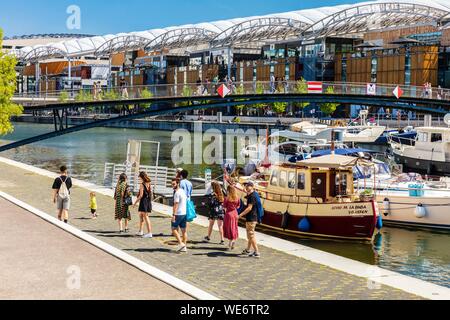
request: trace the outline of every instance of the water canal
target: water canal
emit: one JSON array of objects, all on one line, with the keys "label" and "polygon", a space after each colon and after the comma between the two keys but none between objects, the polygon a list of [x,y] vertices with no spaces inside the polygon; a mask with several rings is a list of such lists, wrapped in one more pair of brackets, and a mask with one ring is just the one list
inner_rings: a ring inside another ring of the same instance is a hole
[{"label": "water canal", "polygon": [[[104,162],[123,163],[126,156],[126,147],[128,139],[136,139],[157,141],[161,142],[160,165],[172,167],[171,159],[172,145],[170,132],[125,129],[98,128],[60,137],[3,153],[1,156],[55,172],[61,163],[68,164],[74,177],[98,184],[103,184]],[[321,250],[408,275],[438,284],[450,288],[450,232],[445,232],[385,227],[375,240],[374,244],[356,243],[320,240],[288,238],[292,241]],[[14,141],[51,131],[51,125],[29,124],[18,123],[14,133],[2,139]],[[202,176],[208,165],[184,166],[196,177]],[[156,151],[147,150],[143,162],[154,163]],[[215,175],[221,174],[219,166],[212,168]]]}]

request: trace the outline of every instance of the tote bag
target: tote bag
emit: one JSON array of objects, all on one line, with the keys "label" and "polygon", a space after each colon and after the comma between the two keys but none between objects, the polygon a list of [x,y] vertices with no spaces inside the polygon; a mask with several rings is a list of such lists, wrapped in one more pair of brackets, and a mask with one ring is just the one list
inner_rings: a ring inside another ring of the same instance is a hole
[{"label": "tote bag", "polygon": [[193,202],[194,201],[188,200],[187,203],[187,221],[189,222],[193,222],[197,217],[195,206]]}]

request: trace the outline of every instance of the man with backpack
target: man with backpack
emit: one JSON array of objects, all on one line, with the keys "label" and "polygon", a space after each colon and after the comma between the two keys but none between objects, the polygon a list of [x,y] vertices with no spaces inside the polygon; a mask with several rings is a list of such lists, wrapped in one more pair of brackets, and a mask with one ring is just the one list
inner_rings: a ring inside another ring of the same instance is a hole
[{"label": "man with backpack", "polygon": [[72,187],[72,181],[70,177],[68,177],[67,167],[63,165],[60,169],[60,177],[56,178],[53,184],[53,202],[57,205],[58,219],[68,224],[70,206],[71,202],[70,195],[70,190]]},{"label": "man with backpack", "polygon": [[[249,257],[260,258],[260,254],[257,243],[256,236],[256,227],[259,220],[261,222],[262,217],[261,216],[260,209],[262,209],[261,201],[258,194],[254,189],[254,185],[251,181],[244,184],[247,195],[247,203],[246,208],[239,216],[239,218],[246,218],[246,225],[248,244],[247,249],[243,251],[242,255],[248,255]],[[253,253],[249,250],[254,249]]]}]

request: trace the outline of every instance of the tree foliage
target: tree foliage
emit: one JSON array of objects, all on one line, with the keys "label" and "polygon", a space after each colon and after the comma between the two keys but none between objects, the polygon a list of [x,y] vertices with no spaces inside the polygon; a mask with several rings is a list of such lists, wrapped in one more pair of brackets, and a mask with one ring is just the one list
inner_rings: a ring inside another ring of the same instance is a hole
[{"label": "tree foliage", "polygon": [[69,93],[66,91],[64,91],[60,93],[58,100],[63,103],[68,101],[69,99]]},{"label": "tree foliage", "polygon": [[[308,85],[307,81],[303,78],[300,79],[302,80],[297,81],[295,86],[294,89],[294,93],[299,94],[304,94],[308,93]],[[296,108],[303,109],[309,106],[311,104],[308,102],[297,102],[292,105]]]},{"label": "tree foliage", "polygon": [[288,103],[284,102],[277,102],[273,103],[272,109],[275,113],[279,115],[280,115],[287,111],[286,110],[288,105]]},{"label": "tree foliage", "polygon": [[[323,113],[327,115],[330,115],[334,113],[340,104],[338,103],[326,102],[328,103],[322,103],[320,104],[320,108]],[[326,94],[333,94],[335,91],[333,86],[329,86],[326,90]]]},{"label": "tree foliage", "polygon": [[15,67],[17,63],[16,59],[10,55],[7,54],[1,50],[3,41],[3,32],[0,28],[0,136],[13,132],[14,128],[11,122],[11,117],[20,115],[23,110],[22,106],[12,103],[12,98],[14,94],[16,86],[16,74]]},{"label": "tree foliage", "polygon": [[[140,96],[140,98],[144,99],[148,99],[153,98],[154,94],[152,92],[145,88],[145,89],[141,91]],[[144,104],[141,106],[145,109],[147,109],[152,105],[150,104]]]},{"label": "tree foliage", "polygon": [[[242,84],[235,89],[235,94],[238,95],[243,95],[245,92],[244,87]],[[237,105],[236,107],[236,111],[237,109],[239,115],[242,115],[242,112],[245,107],[245,105]],[[236,101],[245,101],[242,99],[236,99]]]},{"label": "tree foliage", "polygon": [[[182,97],[189,97],[193,96],[193,89],[189,86],[184,86],[183,89],[182,93]],[[179,106],[186,107],[184,106],[188,106],[192,103],[188,101],[184,101],[184,102],[179,103]]]}]

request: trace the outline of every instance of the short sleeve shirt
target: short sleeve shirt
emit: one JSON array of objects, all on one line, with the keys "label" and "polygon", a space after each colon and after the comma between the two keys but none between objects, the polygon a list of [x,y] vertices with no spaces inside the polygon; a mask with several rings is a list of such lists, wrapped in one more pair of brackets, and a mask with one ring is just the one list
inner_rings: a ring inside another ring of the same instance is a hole
[{"label": "short sleeve shirt", "polygon": [[175,192],[174,199],[174,204],[177,203],[178,203],[178,209],[176,213],[177,216],[183,216],[187,214],[187,198],[185,192],[181,189],[179,189],[179,190]]},{"label": "short sleeve shirt", "polygon": [[62,183],[62,181],[66,182],[67,190],[68,188],[69,192],[72,187],[72,181],[70,177],[62,176],[55,179],[52,188],[53,190],[57,190],[59,191],[61,187]]},{"label": "short sleeve shirt", "polygon": [[257,222],[258,220],[258,216],[257,201],[255,196],[253,192],[252,194],[248,195],[246,199],[247,199],[247,207],[251,205],[252,205],[252,209],[246,216],[246,221],[249,222]]},{"label": "short sleeve shirt", "polygon": [[184,191],[186,195],[188,200],[190,200],[192,196],[193,190],[193,186],[191,182],[187,180],[182,180],[180,183],[180,188]]}]

